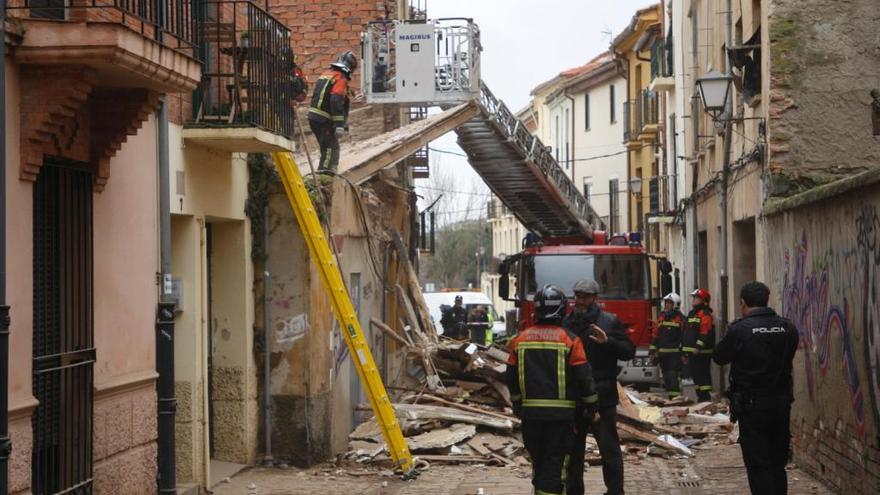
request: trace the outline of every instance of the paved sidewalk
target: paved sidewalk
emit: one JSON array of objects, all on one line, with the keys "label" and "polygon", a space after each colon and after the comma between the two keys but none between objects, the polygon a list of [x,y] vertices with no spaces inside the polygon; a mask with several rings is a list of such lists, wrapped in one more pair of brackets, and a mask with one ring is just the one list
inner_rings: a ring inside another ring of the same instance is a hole
[{"label": "paved sidewalk", "polygon": [[[532,493],[528,469],[478,466],[433,466],[416,480],[405,482],[390,476],[383,476],[379,470],[366,470],[359,466],[340,468],[329,464],[306,470],[301,469],[253,468],[214,488],[214,495],[354,495],[474,495],[482,487],[484,495],[511,495]],[[626,489],[628,494],[696,495],[743,495],[749,493],[745,471],[737,445],[719,445],[699,450],[693,459],[665,459],[657,456],[628,461],[626,467]],[[791,465],[789,475],[789,495],[826,495],[831,493],[816,481]],[[589,467],[585,477],[588,495],[604,494],[600,467]],[[346,472],[361,474],[354,477]]]}]

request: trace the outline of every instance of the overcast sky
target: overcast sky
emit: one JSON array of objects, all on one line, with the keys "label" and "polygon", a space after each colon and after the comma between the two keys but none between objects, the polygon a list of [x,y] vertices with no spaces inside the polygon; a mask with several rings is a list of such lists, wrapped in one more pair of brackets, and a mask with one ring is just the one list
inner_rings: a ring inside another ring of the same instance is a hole
[{"label": "overcast sky", "polygon": [[[512,111],[516,112],[528,103],[530,90],[540,83],[553,77],[563,70],[583,64],[595,56],[608,49],[611,38],[624,29],[637,9],[656,3],[648,0],[615,0],[604,2],[581,0],[427,0],[429,18],[470,17],[480,27],[483,50],[481,57],[482,78],[495,95],[503,100]],[[472,203],[466,200],[475,197],[488,200],[473,194],[489,191],[463,157],[433,152],[431,156],[432,175],[441,167],[454,178],[454,186],[450,190],[471,192],[467,194],[444,193],[453,201],[444,201],[445,218],[462,216],[454,205]],[[461,152],[456,143],[454,132],[449,134],[431,144],[432,148],[457,152]],[[430,186],[431,179],[417,180],[417,186]],[[420,187],[419,193],[432,197],[432,192]]]}]

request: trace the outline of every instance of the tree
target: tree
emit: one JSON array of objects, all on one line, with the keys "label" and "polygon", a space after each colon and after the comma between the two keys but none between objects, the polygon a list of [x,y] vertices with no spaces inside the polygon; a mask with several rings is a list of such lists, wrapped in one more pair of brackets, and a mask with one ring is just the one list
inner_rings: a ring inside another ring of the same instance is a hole
[{"label": "tree", "polygon": [[480,263],[480,271],[485,270],[489,262],[491,233],[488,224],[482,220],[466,220],[447,225],[436,233],[436,249],[434,253],[421,261],[420,279],[424,282],[435,282],[438,286],[448,288],[463,288],[470,284],[474,287],[479,287],[480,283],[477,263]]}]

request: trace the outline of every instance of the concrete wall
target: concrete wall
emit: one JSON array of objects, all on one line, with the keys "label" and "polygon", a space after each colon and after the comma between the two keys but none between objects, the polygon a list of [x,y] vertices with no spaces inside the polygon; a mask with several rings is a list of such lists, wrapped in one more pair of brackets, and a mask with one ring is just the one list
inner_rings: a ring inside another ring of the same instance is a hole
[{"label": "concrete wall", "polygon": [[[172,216],[172,275],[182,281],[183,302],[175,318],[175,384],[178,406],[176,437],[178,482],[206,484],[209,467],[205,462],[209,454],[208,431],[213,420],[213,446],[216,459],[250,465],[256,461],[258,430],[257,372],[253,352],[254,304],[250,222],[243,213],[248,192],[248,173],[244,155],[183,143],[180,126],[171,123],[169,132],[171,146],[170,205]],[[208,356],[212,359],[212,388],[208,387]],[[212,232],[212,243],[208,244],[208,227]]]},{"label": "concrete wall", "polygon": [[6,265],[7,281],[16,281],[9,288],[15,287],[15,290],[7,290],[7,302],[11,307],[9,366],[9,426],[13,449],[10,461],[10,494],[30,487],[32,434],[31,414],[37,403],[32,394],[32,377],[33,269],[33,220],[32,201],[33,182],[19,181],[20,146],[20,125],[19,82],[17,66],[6,58],[6,136],[6,170],[7,256]]},{"label": "concrete wall", "polygon": [[95,343],[96,347],[94,425],[95,493],[115,493],[121,484],[132,487],[128,493],[154,493],[156,481],[156,454],[155,327],[155,313],[158,300],[155,274],[158,266],[158,229],[156,124],[152,116],[136,136],[130,138],[111,162],[114,172],[103,192],[94,197],[94,217]]},{"label": "concrete wall", "polygon": [[793,408],[792,423],[796,460],[839,493],[856,494],[877,493],[880,488],[880,451],[877,446],[880,426],[880,312],[877,299],[880,288],[880,186],[875,178],[870,185],[853,189],[814,203],[767,217],[768,229],[774,233],[768,242],[766,279],[772,290],[773,305],[795,322],[802,340],[794,365],[796,403]]}]

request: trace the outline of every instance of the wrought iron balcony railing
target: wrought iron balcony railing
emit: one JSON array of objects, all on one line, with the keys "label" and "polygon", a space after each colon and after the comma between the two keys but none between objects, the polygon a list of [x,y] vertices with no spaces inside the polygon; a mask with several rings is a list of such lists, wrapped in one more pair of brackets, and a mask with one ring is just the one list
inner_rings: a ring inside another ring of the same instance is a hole
[{"label": "wrought iron balcony railing", "polygon": [[8,16],[12,18],[41,19],[60,21],[119,24],[125,26],[173,49],[190,50],[193,46],[193,11],[194,3],[190,0],[10,0],[7,4]]},{"label": "wrought iron balcony railing", "polygon": [[639,106],[640,108],[638,124],[638,130],[643,130],[645,126],[651,125],[655,125],[659,123],[659,101],[656,93],[644,88],[639,96]]},{"label": "wrought iron balcony railing", "polygon": [[639,99],[635,100],[629,100],[624,102],[623,111],[623,139],[625,143],[638,140],[638,136],[641,129],[641,113],[642,107]]},{"label": "wrought iron balcony railing", "polygon": [[291,104],[294,98],[294,57],[289,29],[266,11],[249,1],[229,0],[209,0],[201,3],[196,13],[195,30],[198,58],[204,62],[202,80],[194,95],[193,112],[193,123],[199,125],[229,127],[256,127],[292,139],[294,116]]},{"label": "wrought iron balcony railing", "polygon": [[671,77],[673,73],[672,41],[671,36],[667,40],[659,39],[655,41],[651,48],[651,80],[661,77]]}]

